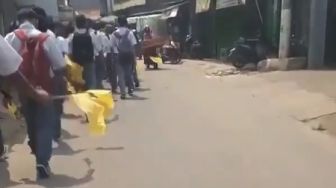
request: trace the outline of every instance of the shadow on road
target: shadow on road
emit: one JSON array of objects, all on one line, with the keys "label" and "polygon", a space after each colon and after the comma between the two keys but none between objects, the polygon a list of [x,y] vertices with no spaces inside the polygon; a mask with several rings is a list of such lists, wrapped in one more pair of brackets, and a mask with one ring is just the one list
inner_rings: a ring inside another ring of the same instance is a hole
[{"label": "shadow on road", "polygon": [[104,122],[106,122],[106,124],[110,124],[111,123],[119,120],[119,116],[117,113],[112,119],[108,119]]},{"label": "shadow on road", "polygon": [[124,150],[124,147],[98,147],[94,150],[99,151],[117,151]]},{"label": "shadow on road", "polygon": [[126,98],[126,100],[137,100],[141,101],[148,100],[148,98],[139,96],[134,94],[132,97]]},{"label": "shadow on road", "polygon": [[67,119],[71,119],[69,120],[74,119],[78,119],[82,118],[82,115],[70,114],[69,112],[68,114],[64,114],[63,113],[62,118]]},{"label": "shadow on road", "polygon": [[161,68],[163,67],[156,69],[146,69],[146,71],[155,71],[153,72],[158,71],[174,71],[174,69],[168,68]]},{"label": "shadow on road", "polygon": [[78,154],[85,151],[85,149],[75,150],[74,150],[66,143],[62,141],[60,142],[59,143],[59,147],[53,150],[53,154],[56,155],[69,156]]},{"label": "shadow on road", "polygon": [[78,135],[74,135],[64,129],[62,129],[62,133],[61,136],[62,134],[62,139],[65,140],[69,140],[79,138],[79,136]]},{"label": "shadow on road", "polygon": [[36,182],[29,179],[23,179],[21,180],[24,184],[29,185],[36,185],[36,184],[47,188],[51,188],[62,187],[62,188],[75,187],[85,184],[86,184],[93,180],[93,175],[95,171],[91,166],[92,163],[90,159],[87,158],[82,160],[87,164],[88,168],[86,175],[80,178],[76,178],[65,175],[60,175],[58,174],[52,175],[50,179]]},{"label": "shadow on road", "polygon": [[149,88],[136,88],[135,91],[138,92],[142,92],[151,91],[151,89]]}]

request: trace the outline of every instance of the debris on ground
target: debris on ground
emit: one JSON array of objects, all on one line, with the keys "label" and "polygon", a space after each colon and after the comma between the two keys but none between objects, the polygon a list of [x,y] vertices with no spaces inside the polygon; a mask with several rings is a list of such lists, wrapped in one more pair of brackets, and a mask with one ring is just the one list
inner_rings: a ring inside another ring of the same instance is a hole
[{"label": "debris on ground", "polygon": [[210,72],[206,72],[206,75],[209,76],[215,76],[219,77],[231,75],[235,75],[240,73],[240,71],[234,68],[230,68],[230,69],[219,70],[215,70]]}]

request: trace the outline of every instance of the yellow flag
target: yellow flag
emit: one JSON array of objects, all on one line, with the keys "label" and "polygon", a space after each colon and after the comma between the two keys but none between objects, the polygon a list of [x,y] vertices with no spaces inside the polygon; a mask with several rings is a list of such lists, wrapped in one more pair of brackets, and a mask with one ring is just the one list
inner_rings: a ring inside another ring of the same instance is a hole
[{"label": "yellow flag", "polygon": [[84,112],[85,112],[88,118],[89,124],[89,128],[90,132],[94,135],[101,135],[105,134],[106,130],[106,125],[105,120],[111,113],[114,107],[114,103],[113,98],[111,91],[105,90],[91,90],[84,93],[75,94],[71,95],[71,97],[76,105]]},{"label": "yellow flag", "polygon": [[19,119],[19,112],[17,106],[13,103],[9,103],[11,104],[8,104],[7,110],[9,115],[12,119],[17,120]]},{"label": "yellow flag", "polygon": [[69,81],[72,83],[80,84],[84,85],[85,83],[82,76],[83,70],[83,68],[79,65],[76,63],[72,62],[68,56],[65,56],[66,65],[68,76],[67,76]]},{"label": "yellow flag", "polygon": [[154,63],[159,64],[163,64],[163,61],[161,57],[159,56],[156,57],[150,56],[150,58]]}]

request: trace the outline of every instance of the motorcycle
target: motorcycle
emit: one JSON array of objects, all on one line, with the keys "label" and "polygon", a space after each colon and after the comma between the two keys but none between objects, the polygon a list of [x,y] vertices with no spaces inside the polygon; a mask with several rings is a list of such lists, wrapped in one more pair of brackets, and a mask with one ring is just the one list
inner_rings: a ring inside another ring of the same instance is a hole
[{"label": "motorcycle", "polygon": [[250,39],[246,39],[241,37],[235,43],[233,48],[231,49],[229,54],[227,58],[233,65],[234,66],[239,69],[250,63],[256,64],[260,61],[264,59],[266,59],[266,49],[264,45],[261,42],[259,38]]},{"label": "motorcycle", "polygon": [[175,43],[169,43],[171,44],[166,44],[162,46],[162,56],[163,62],[167,62],[168,61],[172,64],[179,64],[181,62],[182,58],[180,51],[179,45]]}]

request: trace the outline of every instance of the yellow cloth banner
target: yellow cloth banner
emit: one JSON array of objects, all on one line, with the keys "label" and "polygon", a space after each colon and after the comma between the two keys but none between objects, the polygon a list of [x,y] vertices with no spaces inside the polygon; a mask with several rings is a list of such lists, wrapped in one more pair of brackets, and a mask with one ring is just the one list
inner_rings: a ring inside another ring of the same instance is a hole
[{"label": "yellow cloth banner", "polygon": [[17,106],[13,103],[9,103],[11,104],[8,104],[7,109],[7,111],[10,117],[15,120],[19,120],[20,118],[20,113]]},{"label": "yellow cloth banner", "polygon": [[105,119],[107,119],[110,115],[115,105],[113,99],[112,92],[108,90],[90,90],[84,93],[75,94],[71,95],[71,97],[75,104],[84,112],[85,112],[88,118],[89,124],[89,130],[91,134],[96,135],[104,135],[106,132],[106,126]]},{"label": "yellow cloth banner", "polygon": [[162,58],[158,56],[156,57],[151,56],[150,58],[154,63],[159,64],[163,64],[163,62]]},{"label": "yellow cloth banner", "polygon": [[85,83],[82,76],[83,70],[83,68],[79,65],[76,63],[72,62],[68,56],[65,56],[66,66],[68,75],[67,78],[71,83],[75,83],[77,84],[84,85]]}]

